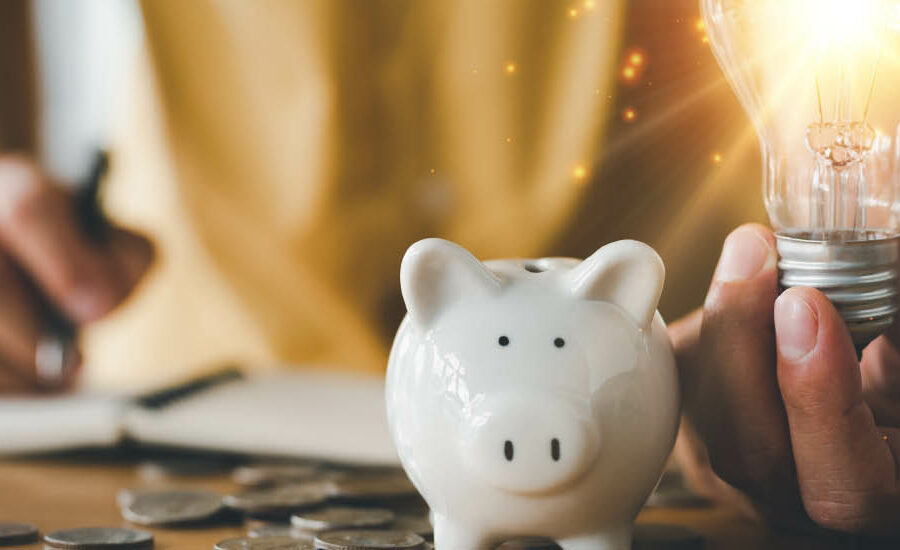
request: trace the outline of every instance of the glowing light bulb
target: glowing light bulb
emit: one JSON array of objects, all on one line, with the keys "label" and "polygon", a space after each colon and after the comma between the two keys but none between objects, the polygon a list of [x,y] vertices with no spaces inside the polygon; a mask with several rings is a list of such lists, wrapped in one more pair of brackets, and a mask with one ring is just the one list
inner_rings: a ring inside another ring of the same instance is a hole
[{"label": "glowing light bulb", "polygon": [[[778,238],[781,287],[814,286],[826,293],[843,316],[859,349],[893,322],[897,312],[897,265],[900,254],[900,154],[900,105],[893,91],[900,83],[900,13],[895,0],[700,0],[704,23],[696,28],[707,31],[715,56],[754,125],[762,152],[765,204]],[[890,131],[876,133],[875,127]]]}]

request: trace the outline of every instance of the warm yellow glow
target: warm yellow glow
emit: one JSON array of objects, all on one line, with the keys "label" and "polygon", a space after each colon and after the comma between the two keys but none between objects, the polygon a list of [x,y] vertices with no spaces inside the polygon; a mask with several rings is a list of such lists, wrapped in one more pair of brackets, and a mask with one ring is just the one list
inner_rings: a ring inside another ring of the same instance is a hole
[{"label": "warm yellow glow", "polygon": [[585,9],[589,11],[594,9],[595,5],[595,0],[585,0],[583,4]]},{"label": "warm yellow glow", "polygon": [[[896,177],[881,160],[893,158],[900,106],[895,92],[900,84],[900,35],[898,0],[700,0],[706,28],[697,36],[702,42],[706,36],[717,59],[754,124],[764,163],[763,177],[766,206],[775,229],[810,228],[825,231],[889,226],[882,208],[896,197]],[[723,144],[721,150],[707,153],[708,162],[722,167],[709,173],[722,174],[733,170],[738,153]],[[874,127],[888,130],[888,138],[879,140]],[[648,119],[640,128],[652,125]]]},{"label": "warm yellow glow", "polygon": [[512,143],[512,138],[510,137],[508,137],[505,139],[506,143]]},{"label": "warm yellow glow", "polygon": [[702,19],[698,19],[695,24],[695,26],[696,30],[700,31],[704,31],[706,27],[705,23]]},{"label": "warm yellow glow", "polygon": [[[804,134],[811,123],[861,122],[878,109],[894,109],[895,100],[887,92],[900,84],[887,78],[900,62],[900,50],[897,33],[890,30],[898,2],[894,0],[756,0],[741,4],[743,27],[730,29],[728,36],[741,55],[732,57],[730,79],[737,84],[736,90],[757,126],[777,127],[784,136]],[[755,83],[756,91],[743,87],[750,82]],[[702,40],[706,44],[710,39],[704,36]],[[798,147],[806,147],[802,140]]]},{"label": "warm yellow glow", "polygon": [[637,112],[633,107],[629,107],[625,109],[622,114],[622,117],[625,122],[630,123],[636,120],[637,116]]},{"label": "warm yellow glow", "polygon": [[578,180],[582,180],[586,178],[587,172],[586,168],[582,165],[578,165],[573,168],[572,173],[572,177]]},{"label": "warm yellow glow", "polygon": [[709,44],[709,37],[706,35],[704,35],[701,39],[701,43],[705,44]]},{"label": "warm yellow glow", "polygon": [[513,74],[517,71],[517,67],[515,63],[511,62],[508,62],[505,66],[505,70],[507,74]]},{"label": "warm yellow glow", "polygon": [[636,67],[643,65],[644,57],[642,53],[636,51],[629,54],[629,63]]},{"label": "warm yellow glow", "polygon": [[800,32],[808,32],[815,45],[822,53],[831,54],[841,53],[840,48],[852,47],[877,48],[887,16],[886,3],[881,0],[854,0],[849,3],[845,0],[806,0],[799,3],[806,19],[800,22]]},{"label": "warm yellow glow", "polygon": [[630,66],[626,66],[622,71],[622,75],[624,79],[628,81],[633,80],[636,76],[636,71],[634,67]]},{"label": "warm yellow glow", "polygon": [[570,8],[568,12],[568,14],[570,18],[574,18],[578,16],[578,10],[574,8]]}]

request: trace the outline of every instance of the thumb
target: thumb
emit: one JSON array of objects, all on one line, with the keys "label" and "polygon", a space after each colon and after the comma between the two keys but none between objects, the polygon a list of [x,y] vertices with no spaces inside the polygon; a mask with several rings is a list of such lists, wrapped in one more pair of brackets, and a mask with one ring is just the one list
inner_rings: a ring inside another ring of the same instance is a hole
[{"label": "thumb", "polygon": [[778,356],[778,381],[788,419],[793,453],[804,506],[812,519],[826,527],[846,531],[878,530],[894,520],[890,515],[900,502],[896,488],[896,463],[891,445],[896,433],[885,433],[876,426],[872,412],[863,399],[861,377],[853,344],[842,318],[824,295],[810,288],[792,288],[783,293],[775,302],[775,321]]}]

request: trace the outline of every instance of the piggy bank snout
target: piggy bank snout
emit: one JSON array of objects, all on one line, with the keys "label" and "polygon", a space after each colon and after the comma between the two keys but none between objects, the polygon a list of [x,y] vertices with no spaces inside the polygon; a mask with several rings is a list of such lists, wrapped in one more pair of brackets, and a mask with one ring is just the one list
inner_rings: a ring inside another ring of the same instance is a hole
[{"label": "piggy bank snout", "polygon": [[494,397],[484,402],[471,422],[465,457],[468,467],[480,474],[484,481],[507,492],[524,494],[547,493],[561,489],[584,473],[597,456],[600,430],[587,411],[582,414],[569,402],[538,394],[532,395],[519,394]]}]

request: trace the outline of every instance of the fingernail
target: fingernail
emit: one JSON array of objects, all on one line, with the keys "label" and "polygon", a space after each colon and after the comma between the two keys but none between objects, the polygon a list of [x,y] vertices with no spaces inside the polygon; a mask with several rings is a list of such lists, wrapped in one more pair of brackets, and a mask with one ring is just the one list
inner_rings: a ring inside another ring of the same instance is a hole
[{"label": "fingernail", "polygon": [[83,289],[72,293],[66,304],[71,315],[80,322],[87,322],[99,319],[113,308],[114,303],[110,296],[111,293],[102,289],[97,290]]},{"label": "fingernail", "polygon": [[724,244],[722,254],[714,276],[717,281],[727,282],[747,280],[752,278],[762,271],[766,267],[774,267],[775,261],[774,251],[765,238],[752,228],[739,228],[730,234]]},{"label": "fingernail", "polygon": [[775,301],[775,321],[777,344],[779,352],[783,358],[790,360],[797,360],[806,356],[816,346],[818,330],[818,322],[816,313],[803,298],[787,291]]}]

